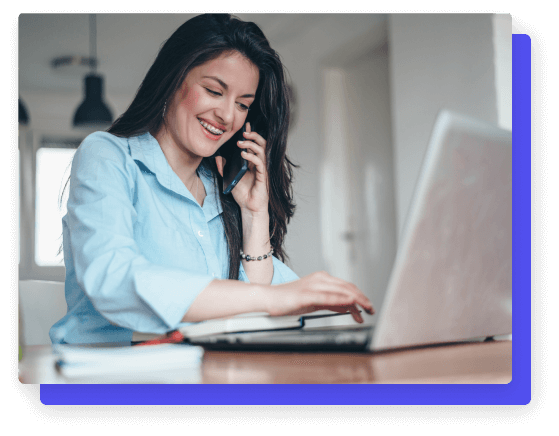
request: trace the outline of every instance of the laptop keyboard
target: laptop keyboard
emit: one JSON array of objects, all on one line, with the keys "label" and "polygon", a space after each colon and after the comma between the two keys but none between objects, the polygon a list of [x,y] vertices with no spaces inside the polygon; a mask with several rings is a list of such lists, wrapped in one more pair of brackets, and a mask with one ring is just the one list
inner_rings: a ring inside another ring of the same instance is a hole
[{"label": "laptop keyboard", "polygon": [[369,327],[342,327],[332,331],[332,327],[296,330],[288,330],[261,332],[252,332],[206,336],[193,339],[191,343],[214,349],[295,349],[337,349],[350,348],[354,350],[360,350],[365,348],[373,329]]}]

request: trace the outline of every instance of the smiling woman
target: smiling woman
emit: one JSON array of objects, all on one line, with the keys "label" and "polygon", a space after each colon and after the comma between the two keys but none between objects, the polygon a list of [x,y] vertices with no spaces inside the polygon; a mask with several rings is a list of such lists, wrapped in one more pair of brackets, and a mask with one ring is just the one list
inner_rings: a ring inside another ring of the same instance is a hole
[{"label": "smiling woman", "polygon": [[[126,137],[149,132],[158,140],[171,166],[186,186],[196,191],[199,184],[194,169],[201,163],[210,170],[221,187],[222,181],[214,156],[220,147],[230,147],[235,133],[241,129],[249,113],[252,126],[258,126],[258,134],[267,141],[266,158],[270,197],[268,206],[270,241],[278,258],[284,263],[287,257],[283,248],[287,225],[295,210],[292,189],[292,167],[296,167],[286,155],[287,137],[289,126],[289,96],[284,76],[284,66],[257,24],[240,20],[227,14],[202,14],[186,22],[166,41],[140,87],[134,100],[128,109],[107,131],[118,136]],[[235,254],[242,249],[242,218],[239,206],[233,198],[218,192],[223,210],[223,219],[229,251]],[[237,279],[241,261],[237,255],[229,258],[229,279]],[[225,132],[217,138],[199,126],[201,120]],[[148,101],[153,103],[146,107]]]},{"label": "smiling woman", "polygon": [[[266,139],[266,162],[270,185],[269,224],[272,244],[279,259],[284,260],[283,243],[288,222],[294,211],[291,187],[293,165],[286,156],[287,131],[289,123],[289,101],[285,85],[283,65],[259,28],[253,23],[243,22],[228,15],[207,15],[196,17],[183,24],[165,43],[147,74],[134,100],[128,109],[108,131],[123,138],[149,132],[153,137],[171,136],[176,144],[185,144],[178,136],[176,116],[170,115],[171,107],[181,100],[185,106],[195,106],[204,95],[215,97],[215,113],[204,116],[201,121],[221,131],[224,123],[219,120],[225,103],[231,104],[231,97],[239,97],[237,104],[240,109],[251,108],[244,113],[260,136]],[[229,196],[220,196],[220,202],[225,211],[222,216],[229,249],[233,252],[239,251],[243,246],[239,205]],[[197,199],[203,201],[205,190],[200,191],[200,181],[191,162],[181,169],[179,162],[171,164],[185,185],[193,190]],[[243,126],[237,116],[236,125],[217,139],[214,133],[200,127],[206,138],[216,140],[218,147],[234,145],[226,141]],[[256,89],[253,84],[239,94],[233,95],[244,81],[244,76],[231,70],[238,65],[243,67],[243,74],[249,68],[251,79],[257,73]],[[203,153],[196,156],[204,159],[203,167],[210,170],[215,177],[219,178],[218,162]],[[235,256],[229,256],[229,278],[237,279],[241,260]],[[203,82],[190,79],[198,72]],[[213,71],[207,64],[223,67],[218,71]],[[185,153],[179,153],[179,160],[187,159]],[[202,67],[206,71],[203,75],[198,67]],[[170,147],[160,146],[170,153]],[[238,75],[227,80],[231,74]],[[249,179],[250,173],[242,179]],[[235,192],[243,187],[237,186]],[[201,146],[195,143],[190,146]]]},{"label": "smiling woman", "polygon": [[[193,322],[251,312],[267,312],[273,315],[299,314],[324,309],[353,313],[355,321],[362,322],[357,305],[372,313],[371,303],[354,285],[320,272],[300,279],[283,263],[286,257],[283,246],[287,225],[294,211],[291,186],[293,165],[285,155],[289,122],[289,99],[281,61],[257,25],[223,14],[204,15],[188,20],[165,42],[130,106],[106,132],[96,132],[85,139],[73,157],[67,213],[63,220],[63,245],[66,270],[65,293],[69,311],[49,332],[54,343],[130,342],[133,332],[163,333],[176,328],[182,322]],[[220,190],[225,162],[217,153],[223,147],[241,147],[249,169],[228,196]],[[246,124],[242,142],[235,134]]]}]

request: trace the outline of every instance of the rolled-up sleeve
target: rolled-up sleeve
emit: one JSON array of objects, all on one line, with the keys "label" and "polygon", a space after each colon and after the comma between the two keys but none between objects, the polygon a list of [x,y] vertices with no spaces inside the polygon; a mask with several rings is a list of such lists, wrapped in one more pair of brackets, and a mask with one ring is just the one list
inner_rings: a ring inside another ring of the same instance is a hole
[{"label": "rolled-up sleeve", "polygon": [[137,200],[135,190],[138,174],[136,164],[122,147],[111,144],[111,140],[105,137],[100,140],[93,138],[85,140],[75,154],[71,173],[67,220],[70,231],[69,240],[77,282],[99,313],[113,324],[137,331],[161,333],[176,327],[194,300],[212,279],[211,275],[194,273],[185,269],[156,264],[149,261],[140,251],[134,237],[134,226],[137,216],[134,204]]}]

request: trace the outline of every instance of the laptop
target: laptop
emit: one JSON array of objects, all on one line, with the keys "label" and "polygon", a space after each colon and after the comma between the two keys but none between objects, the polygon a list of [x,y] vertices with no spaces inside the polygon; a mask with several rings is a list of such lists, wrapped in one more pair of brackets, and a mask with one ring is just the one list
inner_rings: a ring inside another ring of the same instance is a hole
[{"label": "laptop", "polygon": [[260,332],[232,333],[194,338],[190,342],[211,349],[315,351],[375,351],[485,339],[512,333],[512,132],[445,110],[439,113],[432,132],[392,270],[385,299],[375,325],[339,327],[326,327]]}]

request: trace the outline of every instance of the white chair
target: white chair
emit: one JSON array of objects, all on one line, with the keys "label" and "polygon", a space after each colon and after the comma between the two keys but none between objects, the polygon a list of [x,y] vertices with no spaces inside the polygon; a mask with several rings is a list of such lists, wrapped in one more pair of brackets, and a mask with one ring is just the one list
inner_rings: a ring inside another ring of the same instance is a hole
[{"label": "white chair", "polygon": [[22,337],[24,345],[41,345],[52,344],[48,333],[53,324],[65,315],[67,311],[67,306],[64,291],[64,283],[60,282],[56,282],[33,280],[21,280],[19,283],[19,302],[20,306],[19,315],[21,318],[20,322],[22,327]]}]

